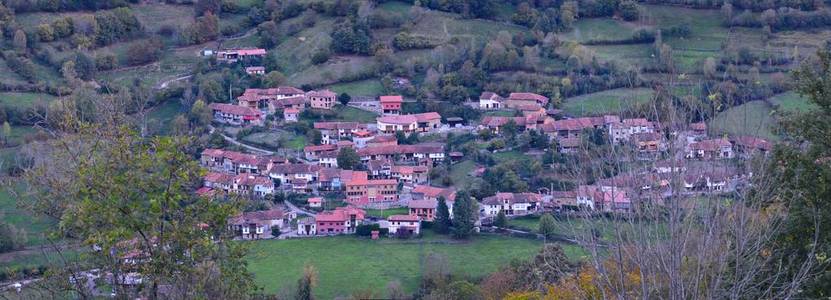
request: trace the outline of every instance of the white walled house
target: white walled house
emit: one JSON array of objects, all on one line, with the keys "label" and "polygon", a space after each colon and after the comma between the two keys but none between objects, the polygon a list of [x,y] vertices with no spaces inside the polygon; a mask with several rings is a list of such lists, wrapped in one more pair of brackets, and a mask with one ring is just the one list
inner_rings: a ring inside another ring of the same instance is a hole
[{"label": "white walled house", "polygon": [[407,231],[411,235],[419,235],[421,226],[421,219],[419,216],[411,215],[393,215],[388,218],[388,225],[389,234],[392,235],[399,234],[399,231]]}]

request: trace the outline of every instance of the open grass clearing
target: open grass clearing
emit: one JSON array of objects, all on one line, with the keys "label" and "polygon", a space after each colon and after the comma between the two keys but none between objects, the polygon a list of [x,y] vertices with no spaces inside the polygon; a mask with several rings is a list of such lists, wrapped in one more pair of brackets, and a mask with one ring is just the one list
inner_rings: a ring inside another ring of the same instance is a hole
[{"label": "open grass clearing", "polygon": [[9,107],[26,108],[34,107],[36,104],[41,103],[46,104],[56,99],[56,97],[48,94],[40,93],[18,92],[2,92],[0,95],[0,105]]},{"label": "open grass clearing", "polygon": [[795,92],[788,92],[776,95],[770,98],[771,103],[773,103],[778,111],[794,113],[806,112],[818,109],[818,106],[810,102],[807,98],[803,97]]},{"label": "open grass clearing", "polygon": [[609,18],[583,18],[575,22],[572,30],[561,35],[563,39],[583,43],[591,41],[618,41],[630,39],[638,28],[649,26],[640,26],[634,23],[625,22]]},{"label": "open grass clearing", "polygon": [[400,208],[380,209],[365,209],[367,216],[382,218],[386,219],[388,217],[392,215],[407,215],[409,212],[408,208],[404,207],[398,207]]},{"label": "open grass clearing", "polygon": [[346,93],[352,96],[358,96],[373,97],[380,96],[383,92],[383,87],[379,79],[367,79],[366,80],[354,81],[355,82],[342,83],[331,85],[326,87],[339,94],[342,93]]},{"label": "open grass clearing", "polygon": [[576,97],[568,98],[563,102],[562,107],[567,114],[574,116],[588,116],[619,113],[627,110],[641,104],[651,101],[653,94],[653,90],[646,88],[636,88],[634,89],[616,89],[584,95]]},{"label": "open grass clearing", "polygon": [[169,26],[177,29],[183,28],[192,22],[194,14],[194,10],[192,5],[175,5],[159,3],[152,3],[154,4],[136,5],[131,6],[134,14],[148,31],[154,33],[164,26]]},{"label": "open grass clearing", "polygon": [[47,240],[45,234],[55,224],[48,220],[38,216],[34,216],[28,211],[21,207],[17,197],[8,189],[13,188],[20,193],[25,192],[25,186],[18,182],[13,178],[7,178],[4,180],[11,180],[11,187],[7,186],[0,187],[0,220],[4,223],[12,225],[19,230],[25,231],[25,244],[28,246],[44,244]]},{"label": "open grass clearing", "polygon": [[735,136],[740,135],[754,136],[771,140],[779,140],[780,138],[777,133],[777,122],[774,116],[772,108],[768,104],[763,101],[751,101],[744,104],[730,108],[717,114],[708,124],[711,132],[717,136],[723,134],[731,135]]},{"label": "open grass clearing", "polygon": [[365,123],[375,123],[378,115],[372,112],[349,106],[336,105],[335,110],[335,114],[334,121],[351,121]]},{"label": "open grass clearing", "polygon": [[173,119],[180,114],[186,113],[183,107],[178,99],[170,99],[152,108],[152,109],[147,115],[150,132],[155,132],[159,134],[167,134],[171,132],[171,124]]},{"label": "open grass clearing", "polygon": [[476,166],[475,162],[471,160],[465,160],[460,162],[453,165],[450,170],[450,177],[452,181],[454,187],[461,190],[466,190],[470,188],[471,183],[475,177],[470,174],[475,170]]},{"label": "open grass clearing", "polygon": [[[480,278],[515,259],[529,260],[538,252],[542,245],[540,241],[489,235],[477,236],[468,241],[456,241],[426,231],[424,237],[410,240],[401,240],[384,238],[376,241],[352,236],[261,241],[250,243],[251,248],[248,269],[254,273],[256,282],[267,292],[275,292],[286,289],[293,291],[305,265],[314,265],[320,277],[314,294],[319,298],[328,299],[348,295],[352,292],[365,290],[382,291],[390,281],[399,280],[407,293],[415,292],[427,258],[431,254],[444,256],[447,260],[452,273],[461,277]],[[573,259],[579,259],[583,252],[576,246],[563,245],[566,254]]]}]

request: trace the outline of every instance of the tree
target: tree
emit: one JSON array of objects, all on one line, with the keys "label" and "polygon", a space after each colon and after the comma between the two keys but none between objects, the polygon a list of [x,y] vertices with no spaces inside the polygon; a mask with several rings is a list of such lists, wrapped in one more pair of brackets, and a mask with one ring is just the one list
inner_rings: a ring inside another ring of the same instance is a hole
[{"label": "tree", "polygon": [[343,105],[346,106],[351,100],[351,96],[347,93],[343,92],[345,93],[341,93],[338,97],[338,101]]},{"label": "tree", "polygon": [[95,64],[95,60],[91,57],[85,53],[79,52],[75,58],[74,64],[74,68],[79,78],[86,81],[93,80],[97,72],[97,68]]},{"label": "tree", "polygon": [[446,199],[442,196],[440,196],[437,201],[436,215],[435,215],[433,227],[432,227],[435,232],[441,234],[445,234],[449,233],[452,225],[452,222],[448,205],[447,207]]},{"label": "tree", "polygon": [[802,274],[807,281],[798,298],[817,298],[826,297],[831,289],[831,263],[824,259],[812,260],[806,265],[803,258],[812,258],[821,253],[827,253],[831,244],[831,223],[823,220],[831,220],[831,191],[828,184],[831,179],[831,141],[828,137],[831,127],[831,55],[825,48],[818,52],[818,61],[806,63],[794,73],[797,91],[819,108],[811,112],[791,116],[783,123],[795,144],[777,147],[770,167],[771,175],[778,188],[771,196],[770,208],[784,206],[788,207],[788,217],[783,230],[776,239],[776,260],[786,266],[790,276],[798,278]]},{"label": "tree", "polygon": [[361,164],[361,158],[354,149],[346,147],[347,148],[342,148],[339,152],[337,156],[338,167],[344,169],[349,170],[353,170],[359,168]]},{"label": "tree", "polygon": [[182,114],[178,114],[171,122],[171,129],[173,134],[181,136],[189,133],[190,129],[190,125],[187,118]]},{"label": "tree", "polygon": [[505,211],[500,210],[494,220],[493,225],[497,227],[503,228],[507,227],[508,223],[508,220],[504,212]]},{"label": "tree", "polygon": [[281,72],[277,71],[272,71],[268,73],[264,77],[263,81],[265,86],[268,87],[275,87],[279,86],[284,83],[286,79],[285,76]]},{"label": "tree", "polygon": [[271,233],[272,237],[279,237],[282,233],[280,227],[276,226],[272,226],[271,229]]},{"label": "tree", "polygon": [[556,222],[551,214],[546,213],[540,218],[539,223],[539,233],[543,235],[547,239],[552,239],[556,234]]},{"label": "tree", "polygon": [[0,226],[0,253],[3,253],[23,248],[25,240],[20,238],[21,236],[18,229],[13,226],[14,225],[2,223]]},{"label": "tree", "polygon": [[77,74],[75,68],[75,62],[72,60],[68,60],[62,65],[61,72],[61,73],[63,77],[66,82],[71,84],[75,83],[78,78],[77,79]]},{"label": "tree", "polygon": [[[227,220],[239,211],[240,203],[233,198],[223,202],[197,196],[193,192],[201,183],[204,171],[194,159],[194,147],[192,138],[166,136],[144,137],[131,128],[132,117],[126,113],[129,100],[118,94],[95,100],[95,119],[87,121],[74,109],[55,111],[52,143],[27,148],[24,155],[30,163],[22,172],[21,179],[29,189],[26,197],[19,197],[21,203],[40,216],[56,220],[62,226],[56,226],[51,236],[71,236],[88,248],[95,247],[101,251],[91,251],[80,257],[82,261],[55,265],[44,280],[58,287],[66,287],[66,279],[90,268],[98,268],[117,277],[127,272],[141,272],[144,282],[141,292],[120,284],[113,285],[116,294],[130,298],[215,298],[230,299],[248,298],[256,288],[251,284],[252,276],[246,269],[245,245],[229,242],[232,238],[227,231]],[[117,258],[130,253],[140,253],[145,259],[125,265]],[[73,289],[80,293],[80,298],[89,298],[81,281]],[[74,98],[60,99],[66,107],[75,107]],[[169,287],[164,296],[159,293],[163,286]],[[56,145],[73,145],[64,148]]]},{"label": "tree", "polygon": [[2,126],[2,130],[1,135],[2,133],[2,139],[4,143],[4,144],[8,144],[11,137],[12,131],[11,127],[8,121],[4,121],[3,125]]},{"label": "tree", "polygon": [[40,41],[45,42],[50,42],[54,40],[55,40],[55,33],[51,25],[46,23],[45,23],[38,25],[37,30],[38,37]]},{"label": "tree", "polygon": [[453,207],[453,237],[459,239],[467,239],[474,233],[476,224],[475,224],[478,220],[478,205],[475,200],[470,197],[466,191],[458,191]]},{"label": "tree", "polygon": [[210,123],[213,118],[213,114],[204,101],[200,99],[195,102],[191,108],[189,115],[190,122],[198,126],[206,126]]},{"label": "tree", "polygon": [[310,265],[304,266],[304,272],[302,277],[298,281],[297,291],[295,297],[296,300],[311,300],[315,299],[313,293],[313,289],[316,285],[317,281],[317,272],[315,268]]},{"label": "tree", "polygon": [[27,38],[26,33],[21,29],[19,29],[14,32],[13,41],[13,45],[15,49],[16,50],[22,52],[26,50],[27,48]]}]

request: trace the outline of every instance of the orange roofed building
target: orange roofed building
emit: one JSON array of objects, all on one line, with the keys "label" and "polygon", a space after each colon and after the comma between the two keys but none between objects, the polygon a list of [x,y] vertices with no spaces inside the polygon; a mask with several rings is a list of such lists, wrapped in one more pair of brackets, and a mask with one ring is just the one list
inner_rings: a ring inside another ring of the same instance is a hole
[{"label": "orange roofed building", "polygon": [[401,109],[403,101],[403,96],[380,96],[379,100],[380,104],[383,114],[388,115],[398,115],[401,113]]},{"label": "orange roofed building", "polygon": [[345,183],[345,188],[348,202],[355,205],[364,206],[375,203],[384,202],[394,202],[398,201],[398,181],[394,179],[368,179],[368,173],[361,171],[353,172],[351,180]]}]

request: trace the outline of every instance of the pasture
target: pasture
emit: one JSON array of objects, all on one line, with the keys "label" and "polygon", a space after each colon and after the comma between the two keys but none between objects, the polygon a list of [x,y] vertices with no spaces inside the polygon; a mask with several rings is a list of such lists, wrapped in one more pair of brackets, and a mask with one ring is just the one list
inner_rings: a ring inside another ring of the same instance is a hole
[{"label": "pasture", "polygon": [[[319,276],[318,285],[314,292],[317,297],[323,299],[332,299],[338,296],[347,296],[354,291],[383,291],[390,281],[399,281],[407,293],[415,292],[426,261],[432,254],[446,257],[450,271],[457,276],[478,279],[515,259],[527,260],[537,253],[542,245],[541,241],[490,235],[480,235],[466,241],[458,241],[426,232],[422,238],[403,240],[384,238],[376,241],[352,236],[261,241],[250,243],[251,250],[248,256],[249,262],[248,269],[255,274],[256,283],[270,293],[286,290],[293,290],[306,265],[314,266]],[[572,259],[578,259],[583,253],[577,246],[563,245],[566,254]]]}]

